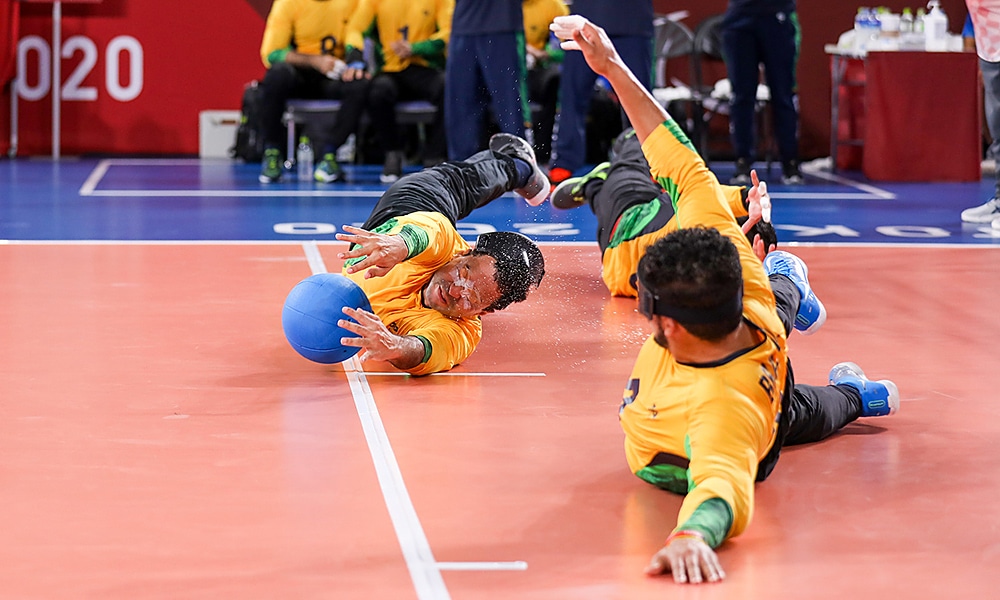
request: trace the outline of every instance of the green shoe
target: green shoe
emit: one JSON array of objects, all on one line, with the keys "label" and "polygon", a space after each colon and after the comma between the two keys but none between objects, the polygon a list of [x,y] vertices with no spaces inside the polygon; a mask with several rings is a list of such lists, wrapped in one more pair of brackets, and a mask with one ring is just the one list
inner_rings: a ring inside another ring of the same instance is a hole
[{"label": "green shoe", "polygon": [[316,181],[324,183],[329,183],[343,180],[344,175],[340,165],[336,160],[335,154],[331,153],[326,153],[323,157],[322,161],[317,165],[314,171],[314,177]]},{"label": "green shoe", "polygon": [[553,190],[550,201],[553,207],[560,209],[572,209],[583,205],[586,201],[584,190],[586,183],[595,179],[606,180],[611,167],[610,162],[605,162],[598,165],[583,177],[570,178],[563,181]]},{"label": "green shoe", "polygon": [[282,164],[280,150],[271,148],[265,150],[261,166],[261,171],[258,179],[262,183],[272,183],[278,181],[282,174]]}]

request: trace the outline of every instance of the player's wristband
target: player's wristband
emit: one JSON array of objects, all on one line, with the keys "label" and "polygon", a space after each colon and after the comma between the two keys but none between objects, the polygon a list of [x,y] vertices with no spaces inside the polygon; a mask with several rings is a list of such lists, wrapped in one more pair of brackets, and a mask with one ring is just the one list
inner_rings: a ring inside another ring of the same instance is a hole
[{"label": "player's wristband", "polygon": [[680,539],[695,539],[704,542],[704,536],[701,532],[694,530],[678,530],[671,533],[665,541],[664,546],[668,545],[674,541]]}]

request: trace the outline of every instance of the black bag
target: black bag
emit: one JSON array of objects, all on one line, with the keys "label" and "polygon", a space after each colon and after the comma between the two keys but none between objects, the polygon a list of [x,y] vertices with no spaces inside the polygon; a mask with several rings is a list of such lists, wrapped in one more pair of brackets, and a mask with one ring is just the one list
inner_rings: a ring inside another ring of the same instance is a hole
[{"label": "black bag", "polygon": [[262,161],[264,144],[261,122],[261,97],[262,91],[258,81],[254,80],[245,86],[242,101],[240,122],[237,129],[235,142],[229,151],[230,157],[250,163]]}]

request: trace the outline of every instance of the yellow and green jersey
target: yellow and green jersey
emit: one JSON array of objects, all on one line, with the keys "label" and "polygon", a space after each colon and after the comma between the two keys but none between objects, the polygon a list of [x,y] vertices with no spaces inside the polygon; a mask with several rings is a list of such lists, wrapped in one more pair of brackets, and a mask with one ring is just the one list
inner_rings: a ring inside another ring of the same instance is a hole
[{"label": "yellow and green jersey", "polygon": [[[676,217],[672,217],[661,227],[653,231],[643,233],[657,218],[661,223],[664,217],[661,213],[668,209],[660,198],[653,198],[648,202],[632,206],[625,210],[615,224],[609,243],[602,256],[602,279],[613,296],[636,297],[638,291],[633,287],[631,278],[636,272],[639,261],[645,253],[646,248],[662,237],[677,229]],[[723,195],[735,217],[747,216],[747,210],[743,202],[743,188],[739,186],[720,185]],[[679,193],[678,187],[674,186],[667,190],[671,198],[672,204],[676,205]]]},{"label": "yellow and green jersey", "polygon": [[[364,44],[363,35],[374,28],[377,32],[377,41],[382,61],[381,70],[387,72],[400,72],[411,64],[443,68],[447,45],[450,34],[454,0],[361,0],[348,28],[347,44],[354,48],[362,48]],[[407,58],[400,57],[392,48],[393,41],[409,41],[413,55]]]},{"label": "yellow and green jersey", "polygon": [[756,469],[775,441],[787,371],[786,339],[767,276],[737,224],[722,188],[676,125],[670,120],[648,136],[642,147],[655,178],[665,190],[677,189],[675,215],[677,227],[707,226],[715,228],[737,245],[744,278],[743,318],[762,340],[754,347],[711,364],[681,364],[651,337],[642,346],[623,396],[619,419],[625,435],[625,456],[633,473],[659,487],[686,494],[678,518],[678,529],[698,529],[713,547],[744,530],[752,518]]},{"label": "yellow and green jersey", "polygon": [[[399,335],[417,337],[423,342],[425,350],[423,362],[406,371],[414,375],[423,375],[448,370],[459,364],[472,354],[482,337],[482,323],[480,317],[453,319],[423,305],[421,292],[436,271],[457,256],[468,252],[470,248],[445,215],[435,212],[416,212],[392,218],[376,228],[374,232],[404,237],[411,256],[390,270],[385,276],[366,279],[364,271],[352,274],[342,273],[359,285],[367,295],[373,311],[391,331]],[[355,263],[359,258],[347,262],[345,266]]]},{"label": "yellow and green jersey", "polygon": [[275,0],[267,19],[260,52],[263,63],[269,69],[273,63],[282,61],[289,52],[314,55],[330,54],[343,59],[345,55],[347,25],[358,4],[358,0]]}]

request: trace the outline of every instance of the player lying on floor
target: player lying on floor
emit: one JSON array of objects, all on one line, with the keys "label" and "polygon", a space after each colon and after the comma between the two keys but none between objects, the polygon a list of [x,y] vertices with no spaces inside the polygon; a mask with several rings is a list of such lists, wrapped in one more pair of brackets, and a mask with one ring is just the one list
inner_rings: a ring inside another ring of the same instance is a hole
[{"label": "player lying on floor", "polygon": [[[555,188],[550,201],[555,208],[568,209],[588,205],[598,220],[597,239],[602,255],[602,278],[612,295],[636,297],[634,276],[639,261],[648,246],[668,233],[677,229],[675,209],[680,190],[668,180],[654,181],[634,129],[628,127],[613,143],[611,160],[599,165],[584,176],[565,180]],[[764,183],[759,183],[754,173],[753,185],[748,187],[720,185],[724,197],[748,238],[760,241],[755,251],[761,259],[777,245],[777,239],[770,218],[770,200]]]},{"label": "player lying on floor", "polygon": [[361,337],[342,337],[342,344],[362,347],[361,360],[382,360],[416,376],[452,369],[472,354],[482,337],[482,316],[526,299],[529,292],[538,287],[544,274],[544,259],[538,247],[527,237],[514,232],[493,232],[480,235],[473,249],[457,232],[456,222],[510,190],[516,192],[531,205],[543,204],[549,193],[549,182],[536,163],[532,147],[520,137],[501,133],[492,137],[489,149],[462,161],[447,162],[400,178],[385,192],[361,228],[346,226],[337,239],[351,243],[350,249],[338,256],[347,259],[342,272],[361,286],[372,305],[372,312],[347,308],[339,325]]},{"label": "player lying on floor", "polygon": [[619,412],[628,464],[635,475],[659,487],[685,495],[675,527],[645,569],[649,575],[671,572],[676,583],[719,581],[726,576],[714,548],[748,528],[754,509],[754,484],[771,474],[783,446],[822,440],[859,417],[888,415],[898,409],[899,393],[892,381],[871,381],[853,362],[834,365],[826,387],[795,384],[785,341],[792,327],[811,334],[825,321],[825,309],[810,287],[805,263],[785,251],[770,252],[762,264],[738,224],[718,182],[677,125],[628,69],[602,29],[580,17],[559,18],[551,26],[567,50],[580,50],[592,69],[609,80],[636,132],[654,176],[666,190],[677,186],[676,229],[648,246],[637,267],[639,311],[649,320],[652,333],[639,351]]}]

